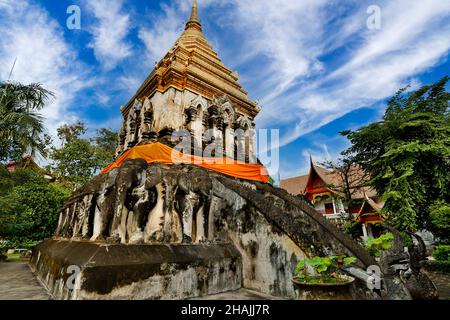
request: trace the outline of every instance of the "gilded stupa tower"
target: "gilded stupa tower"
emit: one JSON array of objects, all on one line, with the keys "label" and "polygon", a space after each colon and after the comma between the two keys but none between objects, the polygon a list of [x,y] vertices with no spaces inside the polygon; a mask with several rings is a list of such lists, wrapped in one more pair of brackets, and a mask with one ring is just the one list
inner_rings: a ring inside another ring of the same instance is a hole
[{"label": "gilded stupa tower", "polygon": [[[118,138],[117,155],[135,146],[159,141],[171,135],[173,131],[183,129],[189,130],[197,146],[205,145],[204,134],[206,130],[213,129],[215,141],[220,140],[225,150],[232,150],[226,147],[240,142],[235,139],[233,132],[237,129],[247,131],[254,128],[254,119],[260,110],[256,102],[250,99],[247,93],[238,82],[237,74],[226,67],[204,36],[198,13],[198,1],[194,0],[191,14],[184,31],[169,51],[157,65],[129,102],[122,108],[123,118],[123,125]],[[249,145],[247,151],[253,151],[253,146]]]}]

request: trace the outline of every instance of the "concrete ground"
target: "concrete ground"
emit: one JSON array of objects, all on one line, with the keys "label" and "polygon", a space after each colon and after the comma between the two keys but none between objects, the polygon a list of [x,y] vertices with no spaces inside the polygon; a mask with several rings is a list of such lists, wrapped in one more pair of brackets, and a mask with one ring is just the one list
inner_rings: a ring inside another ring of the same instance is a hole
[{"label": "concrete ground", "polygon": [[0,264],[0,300],[49,300],[49,296],[30,270],[27,262],[5,262]]},{"label": "concrete ground", "polygon": [[[27,262],[2,262],[0,265],[0,300],[47,300],[51,298],[33,274],[30,269]],[[192,300],[275,300],[278,298],[246,289],[239,289],[241,290],[191,299]],[[441,273],[429,272],[429,276],[438,289],[440,295],[440,299],[446,300],[450,300],[450,276]]]}]

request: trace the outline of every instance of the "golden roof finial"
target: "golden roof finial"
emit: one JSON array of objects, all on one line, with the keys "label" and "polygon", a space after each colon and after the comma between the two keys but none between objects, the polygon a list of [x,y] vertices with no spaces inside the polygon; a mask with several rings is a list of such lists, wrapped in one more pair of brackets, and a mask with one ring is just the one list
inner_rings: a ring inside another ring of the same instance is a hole
[{"label": "golden roof finial", "polygon": [[197,0],[193,0],[192,10],[191,15],[189,20],[186,24],[186,30],[194,28],[200,31],[202,31],[202,27],[198,17],[198,9]]}]

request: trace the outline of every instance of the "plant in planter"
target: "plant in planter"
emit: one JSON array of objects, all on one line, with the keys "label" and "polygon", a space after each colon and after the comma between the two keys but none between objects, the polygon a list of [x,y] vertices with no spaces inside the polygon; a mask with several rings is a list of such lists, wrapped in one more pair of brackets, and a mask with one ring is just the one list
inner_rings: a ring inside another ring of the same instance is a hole
[{"label": "plant in planter", "polygon": [[349,285],[355,280],[354,278],[343,274],[340,269],[341,266],[348,266],[357,260],[355,257],[338,256],[331,256],[329,257],[313,257],[309,259],[305,259],[299,262],[295,270],[295,276],[292,280],[296,287],[303,292],[302,297],[306,299],[320,300],[324,299],[341,300],[349,300],[351,297],[349,289]]},{"label": "plant in planter", "polygon": [[355,257],[338,256],[332,256],[330,257],[313,257],[309,259],[301,260],[296,267],[294,280],[304,284],[345,284],[349,282],[349,277],[343,275],[340,270],[340,266],[348,266],[357,260]]}]

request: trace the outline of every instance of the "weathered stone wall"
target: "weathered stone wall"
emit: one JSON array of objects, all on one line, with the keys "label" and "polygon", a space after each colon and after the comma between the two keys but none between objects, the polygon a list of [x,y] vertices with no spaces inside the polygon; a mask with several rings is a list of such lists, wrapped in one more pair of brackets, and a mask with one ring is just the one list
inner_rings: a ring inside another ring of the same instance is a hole
[{"label": "weathered stone wall", "polygon": [[[204,245],[133,245],[103,244],[76,241],[50,240],[40,244],[35,248],[31,263],[32,269],[54,299],[182,299],[220,293],[239,289],[242,285],[242,264],[240,255],[232,245],[226,244]],[[74,273],[77,267],[81,271],[78,275]],[[77,275],[72,279],[68,278],[72,275]],[[75,288],[69,285],[75,283]]]},{"label": "weathered stone wall", "polygon": [[[306,257],[305,252],[285,234],[269,223],[263,215],[244,199],[232,190],[215,180],[213,184],[213,209],[215,216],[216,233],[232,242],[242,255],[244,287],[275,296],[288,297],[296,297],[291,279],[296,265],[299,260]],[[247,184],[248,188],[255,187],[251,184]]]}]

